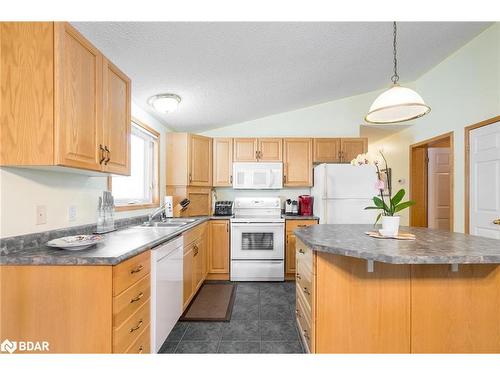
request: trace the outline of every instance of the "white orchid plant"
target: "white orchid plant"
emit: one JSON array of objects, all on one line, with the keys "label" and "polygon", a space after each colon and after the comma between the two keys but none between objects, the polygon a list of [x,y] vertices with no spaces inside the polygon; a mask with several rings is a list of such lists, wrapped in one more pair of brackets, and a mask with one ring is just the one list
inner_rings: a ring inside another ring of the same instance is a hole
[{"label": "white orchid plant", "polygon": [[[374,206],[365,207],[365,210],[373,209],[382,211],[377,216],[375,224],[379,221],[382,215],[387,216],[395,216],[395,214],[415,204],[415,201],[410,200],[403,202],[402,201],[405,195],[405,189],[400,189],[393,197],[392,192],[392,187],[390,183],[388,183],[388,200],[387,204],[384,196],[385,184],[382,176],[384,173],[386,177],[386,181],[389,181],[389,170],[386,159],[382,151],[379,151],[376,155],[364,154],[360,154],[350,162],[353,166],[374,165],[376,168],[378,178],[375,187],[379,192],[379,196],[374,196],[373,198]],[[383,165],[384,169],[379,168]]]}]

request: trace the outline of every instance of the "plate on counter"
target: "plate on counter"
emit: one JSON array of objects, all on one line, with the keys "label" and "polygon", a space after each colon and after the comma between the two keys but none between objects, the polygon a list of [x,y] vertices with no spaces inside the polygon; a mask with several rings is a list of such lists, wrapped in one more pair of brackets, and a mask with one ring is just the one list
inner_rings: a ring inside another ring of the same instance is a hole
[{"label": "plate on counter", "polygon": [[54,239],[46,243],[47,246],[57,248],[74,251],[87,249],[88,248],[104,241],[104,236],[100,235],[77,235],[73,236],[70,236]]}]

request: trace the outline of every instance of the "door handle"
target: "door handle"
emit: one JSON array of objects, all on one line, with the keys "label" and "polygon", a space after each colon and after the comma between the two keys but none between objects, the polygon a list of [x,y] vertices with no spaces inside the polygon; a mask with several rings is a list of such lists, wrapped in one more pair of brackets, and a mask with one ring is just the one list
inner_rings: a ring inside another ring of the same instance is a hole
[{"label": "door handle", "polygon": [[106,166],[110,160],[110,151],[106,145],[104,148],[107,154],[106,161],[105,159],[104,163]]},{"label": "door handle", "polygon": [[498,225],[500,225],[500,218],[495,220],[494,219],[493,224]]},{"label": "door handle", "polygon": [[102,145],[101,143],[99,146],[101,154],[101,158],[100,159],[99,164],[102,164],[105,160],[106,158],[105,153],[105,149]]}]

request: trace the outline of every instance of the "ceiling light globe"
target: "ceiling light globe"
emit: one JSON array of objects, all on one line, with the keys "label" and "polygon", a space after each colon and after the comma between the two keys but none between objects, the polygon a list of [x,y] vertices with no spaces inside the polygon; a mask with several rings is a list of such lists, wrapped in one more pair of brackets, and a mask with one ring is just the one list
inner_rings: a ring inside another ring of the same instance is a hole
[{"label": "ceiling light globe", "polygon": [[161,94],[150,97],[148,100],[148,104],[152,106],[157,112],[162,113],[170,113],[176,111],[181,101],[181,99],[178,95],[174,94]]},{"label": "ceiling light globe", "polygon": [[371,106],[369,112],[365,118],[366,122],[374,124],[389,124],[407,121],[421,117],[430,112],[430,108],[418,93],[408,88],[402,87],[398,85],[394,85],[393,87],[379,95]]}]

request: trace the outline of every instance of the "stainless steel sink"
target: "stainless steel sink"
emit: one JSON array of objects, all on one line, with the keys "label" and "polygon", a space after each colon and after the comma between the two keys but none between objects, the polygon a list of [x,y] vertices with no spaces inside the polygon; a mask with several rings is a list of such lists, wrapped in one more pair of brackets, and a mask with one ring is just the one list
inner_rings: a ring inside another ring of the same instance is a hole
[{"label": "stainless steel sink", "polygon": [[154,222],[150,223],[146,222],[142,224],[139,226],[144,227],[179,227],[187,224],[187,222],[174,222],[176,223],[170,222]]}]

